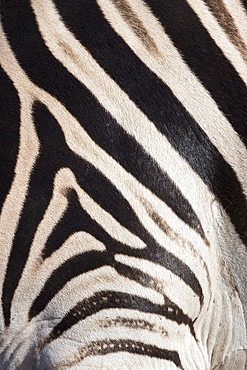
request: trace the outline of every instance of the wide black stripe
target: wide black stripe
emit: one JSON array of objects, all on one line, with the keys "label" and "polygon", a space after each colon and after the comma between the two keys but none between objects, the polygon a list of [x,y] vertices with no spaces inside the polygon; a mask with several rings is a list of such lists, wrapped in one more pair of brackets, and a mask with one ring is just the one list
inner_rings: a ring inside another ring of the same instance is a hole
[{"label": "wide black stripe", "polygon": [[[246,201],[240,184],[234,172],[205,134],[173,94],[169,87],[164,84],[142,63],[105,20],[94,0],[79,5],[76,3],[56,0],[57,7],[66,23],[80,41],[85,45],[96,60],[142,110],[178,151],[190,164],[219,199],[229,215],[237,231],[247,246],[247,212]],[[185,1],[176,2],[166,1],[161,4],[156,1],[148,2],[157,17],[162,19],[165,28],[175,41],[176,46],[183,52],[187,61],[209,91],[241,137],[247,140],[247,128],[243,123],[246,118],[246,107],[247,97],[245,85],[233,68],[213,42]]]},{"label": "wide black stripe", "polygon": [[[123,224],[129,222],[128,229],[136,228],[139,223],[125,200],[108,181],[88,164],[73,154],[64,144],[65,140],[63,135],[52,115],[42,105],[37,103],[34,109],[34,116],[38,135],[41,142],[41,152],[33,169],[30,181],[28,194],[23,209],[9,259],[3,287],[3,296],[2,294],[4,316],[6,325],[10,323],[10,309],[11,301],[27,259],[32,242],[38,226],[42,219],[52,196],[54,175],[62,167],[69,167],[76,171],[80,180],[79,183],[100,203],[105,204],[108,198],[108,204],[114,217],[122,222]],[[56,239],[52,248],[48,244],[47,249],[44,253],[44,257],[49,255],[65,241],[63,231],[60,234],[56,234]]]},{"label": "wide black stripe", "polygon": [[[218,106],[237,132],[242,140],[247,146],[247,125],[244,123],[247,118],[247,91],[246,86],[234,68],[226,58],[221,50],[215,43],[196,15],[185,0],[179,0],[175,2],[166,1],[159,3],[154,0],[146,0],[146,2],[159,20],[188,65],[210,93],[216,102]],[[188,160],[203,179],[217,196],[230,217],[243,242],[247,245],[247,214],[246,201],[239,183],[235,174],[229,165],[225,163],[221,155],[217,154],[214,146],[207,157],[204,153],[201,157],[205,164],[198,162],[198,157],[194,155],[192,147],[191,154],[199,165]],[[210,173],[210,182],[208,183],[203,175],[201,169],[206,165]],[[209,161],[213,164],[213,168],[209,168]]]},{"label": "wide black stripe", "polygon": [[[56,173],[62,167],[68,167],[73,171],[80,186],[85,189],[92,198],[109,212],[125,227],[144,241],[147,246],[147,252],[143,255],[143,250],[135,251],[111,238],[96,222],[91,219],[81,207],[74,189],[67,189],[67,195],[69,202],[69,207],[50,235],[43,251],[43,258],[47,258],[64,243],[72,233],[83,230],[89,233],[106,245],[108,256],[108,264],[113,253],[120,253],[148,259],[163,265],[178,275],[201,296],[201,290],[198,281],[193,276],[190,269],[180,261],[160,247],[144,228],[127,202],[111,183],[99,172],[86,162],[71,152],[65,143],[65,138],[59,126],[54,118],[42,104],[36,103],[33,109],[33,116],[36,129],[41,145],[40,152],[32,171],[28,193],[23,208],[18,228],[15,235],[4,282],[2,299],[6,326],[10,324],[10,312],[11,302],[27,259],[34,236],[47,208],[53,192],[53,181]],[[77,274],[73,260],[68,262],[66,266],[72,270],[70,274],[63,274],[63,267],[54,273],[45,286],[37,304],[35,304],[35,314],[39,313],[54,295],[72,278],[84,270],[80,270]],[[43,300],[43,306],[39,304]]]},{"label": "wide black stripe", "polygon": [[[2,298],[3,302],[3,308],[6,326],[10,323],[10,305],[28,256],[30,248],[39,224],[41,221],[51,199],[53,190],[53,183],[55,175],[61,167],[69,167],[74,173],[80,186],[85,189],[92,198],[110,213],[127,229],[143,238],[147,233],[138,220],[128,203],[110,182],[88,163],[72,153],[65,143],[65,139],[60,127],[54,118],[42,104],[36,103],[33,109],[33,115],[37,133],[41,143],[41,147],[39,156],[32,171],[28,193],[23,208],[18,228],[15,235],[4,281]],[[43,252],[44,258],[49,257],[56,249],[60,247],[67,238],[70,232],[78,231],[85,229],[85,211],[83,217],[80,205],[77,204],[78,211],[74,213],[69,211],[65,214],[69,216],[70,223],[67,218],[65,227],[58,227],[63,225],[63,218],[60,225],[55,229],[48,240]],[[92,235],[96,232],[92,226],[90,230]],[[68,192],[68,196],[71,198],[73,194]],[[77,225],[81,222],[81,226]],[[73,224],[73,228],[69,227]]]},{"label": "wide black stripe", "polygon": [[[86,161],[73,153],[68,147],[63,133],[58,123],[44,105],[36,102],[33,111],[34,121],[36,129],[41,145],[42,150],[35,167],[33,170],[33,184],[31,181],[30,188],[36,188],[37,193],[36,198],[41,198],[40,191],[47,186],[48,178],[53,179],[58,170],[62,167],[71,169],[80,187],[87,193],[103,208],[108,212],[123,226],[131,232],[137,235],[142,239],[146,237],[147,232],[141,224],[130,205],[113,184],[108,181],[100,172]],[[85,224],[85,216],[82,212],[81,207],[78,202],[76,210],[74,205],[73,211],[68,210],[62,219],[54,229],[47,242],[42,257],[47,258],[58,248],[59,248],[72,232],[82,230],[82,225]],[[71,189],[67,189],[67,196],[71,203],[77,197]],[[41,190],[39,179],[44,179]],[[62,224],[65,222],[66,226]],[[81,220],[84,220],[82,224]]]},{"label": "wide black stripe", "polygon": [[[11,45],[20,63],[28,75],[35,83],[43,88],[60,100],[73,115],[79,120],[95,141],[117,160],[141,182],[170,206],[178,216],[192,227],[204,237],[200,222],[189,204],[166,174],[160,170],[156,163],[152,161],[135,141],[126,135],[116,122],[99,104],[95,97],[60,64],[51,54],[44,44],[41,38],[32,12],[26,1],[19,0],[18,3],[22,5],[16,16],[13,0],[9,0],[6,6],[7,10],[3,17],[3,24]],[[130,64],[137,74],[139,67],[147,69],[127,47],[130,55],[125,55],[125,59],[130,57]],[[97,36],[90,16],[96,5],[88,2],[91,10],[88,14],[88,30],[94,33],[90,36],[87,32],[85,36],[93,39]],[[118,72],[126,77],[129,85],[135,86],[136,78],[133,73],[129,76],[124,74],[124,69],[122,63]],[[157,85],[161,84],[152,73],[154,85],[152,92],[159,102],[160,97],[156,90]],[[111,52],[107,50],[108,58],[110,53],[112,59],[115,49],[112,44]],[[87,13],[86,2],[82,2],[82,11]],[[80,19],[80,28],[84,29],[84,23],[85,19]],[[108,35],[103,24],[100,33]],[[119,37],[113,42],[118,42],[126,47]],[[145,100],[149,107],[149,97],[145,95]],[[145,77],[141,87],[145,85]],[[103,18],[100,12],[98,17]]]},{"label": "wide black stripe", "polygon": [[193,71],[210,93],[218,105],[220,109],[231,123],[247,146],[247,126],[242,123],[246,120],[247,114],[247,89],[245,84],[236,71],[224,55],[220,48],[216,44],[202,24],[197,16],[186,1],[180,0],[173,2],[166,0],[161,3],[151,0],[145,0],[153,12],[160,20],[165,30],[169,35],[177,48],[181,51],[182,56]]},{"label": "wide black stripe", "polygon": [[18,94],[12,82],[0,66],[0,100],[1,104],[0,111],[0,180],[0,211],[11,186],[15,174],[14,172],[16,164],[19,145],[19,132],[20,110],[20,103]]},{"label": "wide black stripe", "polygon": [[[108,212],[112,214],[115,219],[128,230],[139,237],[149,248],[146,258],[153,260],[170,261],[169,253],[163,250],[141,224],[139,220],[128,203],[112,184],[99,172],[89,164],[77,156],[67,147],[63,133],[53,116],[49,112],[42,104],[36,103],[34,109],[34,120],[37,132],[41,145],[42,150],[32,173],[29,192],[33,191],[30,202],[33,205],[47,196],[41,193],[47,185],[47,195],[50,190],[50,184],[54,177],[56,172],[62,167],[69,167],[75,175],[80,186],[101,206]],[[68,189],[67,195],[70,205],[68,209],[60,220],[50,236],[43,251],[43,257],[47,258],[57,249],[63,244],[70,234],[77,231],[84,230],[92,234],[105,245],[109,246],[109,251],[115,251],[115,253],[131,253],[137,257],[143,255],[144,252],[136,251],[131,252],[108,236],[98,224],[89,217],[81,207],[76,194],[72,189]],[[43,216],[45,209],[39,202],[38,207],[32,213],[32,219],[36,218],[37,226]],[[179,264],[178,260],[174,265],[178,266],[177,274],[181,275],[181,271],[185,271],[190,275],[183,265]],[[200,289],[194,288],[198,293]],[[27,216],[31,213],[29,209]],[[169,269],[173,266],[171,262]],[[34,227],[33,233],[37,230]],[[28,219],[24,221],[27,223]]]}]

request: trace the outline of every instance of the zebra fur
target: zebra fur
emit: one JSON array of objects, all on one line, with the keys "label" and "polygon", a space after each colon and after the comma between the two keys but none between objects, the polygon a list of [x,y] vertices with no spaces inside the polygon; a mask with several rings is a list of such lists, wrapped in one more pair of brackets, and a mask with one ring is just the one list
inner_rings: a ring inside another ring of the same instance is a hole
[{"label": "zebra fur", "polygon": [[53,0],[6,0],[1,2],[1,96],[2,108],[0,112],[1,148],[0,286],[1,292],[0,319],[0,370],[52,369],[206,369],[246,369],[246,332],[247,310],[246,284],[247,208],[247,146],[246,106],[247,60],[246,2],[238,0],[165,0],[86,0],[82,2]]}]

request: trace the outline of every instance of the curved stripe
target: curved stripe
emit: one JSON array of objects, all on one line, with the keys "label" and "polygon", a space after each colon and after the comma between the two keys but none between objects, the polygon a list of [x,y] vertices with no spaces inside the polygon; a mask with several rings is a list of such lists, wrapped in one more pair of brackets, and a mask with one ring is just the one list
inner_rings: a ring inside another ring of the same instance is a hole
[{"label": "curved stripe", "polygon": [[[162,286],[162,279],[158,280],[143,272],[139,269],[132,266],[130,267],[124,264],[117,262],[114,266],[117,272],[121,275],[137,282],[143,286],[153,289],[162,294],[164,298],[165,302],[163,307],[167,309],[167,313],[166,316],[168,319],[176,321],[179,324],[185,324],[189,326],[192,335],[195,337],[195,333],[194,331],[192,319],[188,315],[183,312],[182,308],[177,305],[173,302],[164,294],[164,290]],[[203,295],[201,301],[202,305]]]},{"label": "curved stripe", "polygon": [[[126,352],[145,356],[158,358],[169,361],[175,364],[178,369],[183,369],[179,355],[177,351],[173,351],[164,349],[153,345],[149,345],[142,342],[131,340],[104,340],[100,341],[96,341],[92,342],[81,348],[77,352],[75,356],[76,359],[72,359],[57,365],[56,369],[61,369],[74,366],[78,364],[86,358],[86,357],[93,356],[105,355],[111,353],[122,352]],[[80,365],[83,366],[83,363]]]},{"label": "curved stripe", "polygon": [[78,275],[86,272],[91,271],[107,264],[108,264],[109,258],[104,252],[90,251],[73,257],[62,264],[59,268],[54,271],[50,277],[46,282],[44,287],[38,297],[35,299],[29,312],[29,320],[30,320],[41,312],[52,298],[57,294],[68,281]]},{"label": "curved stripe", "polygon": [[151,332],[158,333],[165,337],[169,336],[167,331],[162,325],[155,324],[145,319],[134,318],[117,316],[116,318],[112,318],[97,320],[97,321],[99,328],[111,328],[124,327],[132,329],[143,329]]},{"label": "curved stripe", "polygon": [[[113,239],[93,220],[86,213],[80,206],[76,193],[72,192],[70,196],[70,205],[58,225],[57,232],[60,239],[65,240],[72,234],[77,231],[84,230],[92,235],[106,246],[107,251],[102,253],[98,252],[85,253],[74,257],[66,261],[56,270],[52,274],[48,279],[39,295],[33,304],[30,315],[30,318],[40,313],[59,290],[61,290],[68,281],[78,275],[88,271],[94,267],[96,268],[105,265],[110,265],[116,268],[124,276],[129,267],[118,264],[114,261],[114,254],[125,254],[147,260],[155,263],[166,268],[179,277],[199,296],[201,304],[203,301],[203,295],[201,286],[192,270],[178,258],[158,245],[152,237],[147,235],[144,240],[147,247],[140,250],[136,250],[122,244]],[[133,281],[138,281],[138,274],[131,273]],[[53,249],[55,244],[51,244]],[[58,247],[62,244],[61,240]]]},{"label": "curved stripe", "polygon": [[[5,321],[7,325],[10,321],[10,309],[11,301],[26,262],[32,242],[37,228],[42,219],[51,197],[52,197],[53,181],[55,174],[60,167],[69,167],[76,173],[80,173],[78,181],[79,185],[91,194],[97,192],[104,201],[103,206],[108,205],[104,208],[109,209],[119,222],[125,224],[127,229],[131,229],[135,233],[142,239],[147,238],[147,233],[140,223],[135,220],[128,204],[126,208],[122,206],[126,202],[121,195],[120,202],[113,199],[115,194],[117,194],[116,190],[110,190],[109,185],[101,187],[107,182],[95,172],[91,182],[87,183],[86,179],[90,180],[90,170],[91,166],[85,166],[85,162],[70,152],[64,145],[64,136],[52,115],[40,104],[36,103],[34,111],[34,115],[37,131],[43,148],[33,170],[29,186],[29,190],[13,245],[11,253],[4,283],[3,296]],[[44,252],[44,256],[49,256],[55,249],[60,247],[69,235],[67,223],[65,228],[59,229],[59,225],[54,231],[55,239],[48,243]],[[173,270],[176,274],[180,274],[180,263],[178,259],[172,257],[168,268]],[[189,276],[192,274],[188,268],[183,267],[182,270],[185,271],[185,279],[191,285]],[[80,225],[77,228],[69,231],[80,231]],[[100,185],[96,187],[91,185],[95,183]],[[115,204],[119,204],[120,215],[118,209]],[[21,254],[18,245],[22,245]],[[127,217],[123,218],[124,209]],[[46,122],[46,130],[44,131],[44,122]],[[130,219],[134,220],[134,223],[129,223]],[[156,245],[153,240],[150,245]],[[60,163],[62,158],[65,163]],[[42,115],[36,114],[42,111]],[[166,257],[170,258],[169,252]],[[99,201],[98,197],[95,201]],[[26,230],[29,232],[22,232]]]},{"label": "curved stripe", "polygon": [[[244,243],[247,244],[246,230],[247,226],[247,206],[242,187],[235,173],[206,135],[174,95],[170,88],[159,80],[136,56],[132,51],[114,31],[104,18],[95,2],[90,2],[80,8],[79,16],[75,19],[73,6],[68,9],[66,4],[56,1],[56,5],[63,18],[80,41],[90,52],[100,65],[117,83],[156,126],[160,132],[164,134],[181,156],[184,157],[218,198],[229,215],[236,229]],[[228,71],[233,80],[234,90],[238,96],[237,104],[244,110],[245,115],[238,122],[239,130],[245,130],[242,123],[246,114],[244,98],[246,87],[233,68],[216,45],[212,41],[206,30],[201,25],[199,32],[207,35],[213,45],[210,51],[212,55],[220,53],[222,56],[218,66],[215,62],[210,71],[210,75],[205,75],[205,81],[210,82],[213,71],[222,70],[221,64],[225,63]],[[227,106],[231,106],[235,96],[230,94],[228,84],[221,95],[228,96]],[[198,44],[197,46],[195,62],[202,57],[198,55],[200,49]],[[178,17],[177,13],[168,18],[170,23]],[[221,79],[225,80],[223,74],[219,80],[219,87],[214,87],[222,90]],[[159,7],[156,2],[157,9],[166,12],[166,6]],[[193,16],[193,20],[197,18],[191,9],[189,19]],[[103,35],[99,35],[95,30],[104,30]],[[98,138],[90,132],[96,142]],[[172,7],[172,11],[176,10],[177,5]],[[125,60],[131,60],[131,63],[125,63]],[[174,30],[178,32],[177,28],[173,24]],[[111,40],[111,48],[109,48],[109,40]],[[206,64],[209,69],[210,60]],[[179,17],[183,14],[178,10]],[[243,135],[237,130],[243,140]],[[183,4],[186,9],[191,8]],[[85,28],[79,24],[86,24]],[[200,72],[204,70],[202,64]],[[159,19],[159,13],[155,14]],[[207,165],[204,164],[207,157]],[[152,192],[156,191],[151,187]],[[235,109],[236,114],[239,109]],[[114,156],[111,150],[110,154]]]},{"label": "curved stripe", "polygon": [[[165,201],[182,220],[187,223],[198,232],[203,238],[203,231],[197,216],[188,202],[168,176],[162,171],[154,160],[150,158],[136,141],[126,134],[112,117],[99,104],[91,92],[70,74],[53,56],[45,46],[36,26],[33,14],[26,3],[21,10],[25,14],[24,18],[28,15],[29,22],[27,26],[22,22],[22,15],[18,12],[18,18],[14,25],[11,22],[11,15],[5,18],[3,24],[6,33],[9,34],[9,41],[21,65],[24,69],[31,80],[54,96],[65,105],[68,110],[76,117],[92,138],[96,142],[114,158],[128,171],[160,198]],[[32,54],[27,58],[25,47],[23,47],[21,40],[17,41],[21,29],[23,34],[32,34],[32,39],[28,41],[34,43],[29,46]],[[81,105],[74,104],[80,98]],[[177,207],[178,201],[184,207]],[[36,63],[36,68],[32,68],[33,63]],[[56,70],[56,75],[50,72]],[[149,172],[154,175],[149,177]],[[42,69],[42,75],[38,72]],[[59,80],[55,77],[59,74]],[[121,68],[120,73],[124,70]],[[154,90],[151,95],[155,94]],[[97,129],[101,126],[101,130]]]},{"label": "curved stripe", "polygon": [[[121,255],[117,255],[116,260],[114,267],[119,274],[123,276],[136,281],[142,285],[142,286],[151,288],[164,295],[166,284],[164,280],[160,276],[160,279],[154,279],[151,273],[147,273],[142,271],[140,266],[145,263],[146,259],[142,259],[139,257],[136,261],[139,263],[136,263],[137,267],[134,267],[135,260],[132,256],[132,259]],[[174,274],[184,282],[196,295],[199,299],[200,305],[202,306],[204,298],[201,286],[193,272],[190,271],[190,275],[188,275],[188,271],[183,271],[180,275],[178,273]],[[155,260],[154,265],[148,263],[145,265],[155,268],[155,264],[166,268],[174,273],[173,269],[167,268],[166,263],[162,262],[158,263]],[[156,271],[160,271],[157,267]],[[177,287],[178,291],[179,289],[178,285]],[[120,260],[121,262],[117,261]],[[172,294],[172,292],[169,293]]]},{"label": "curved stripe", "polygon": [[[119,253],[130,255],[148,260],[165,267],[182,279],[199,297],[202,304],[203,298],[202,288],[196,277],[189,267],[176,257],[159,246],[151,236],[146,236],[145,241],[147,246],[145,249],[135,250],[124,245],[111,238],[95,221],[91,219],[81,207],[78,201],[76,193],[74,191],[70,196],[70,205],[59,223],[58,233],[59,237],[65,240],[72,234],[77,231],[84,230],[92,235],[106,246],[107,252],[90,252],[79,255],[67,260],[57,269],[56,269],[48,279],[39,295],[34,302],[30,311],[30,318],[40,313],[59,290],[61,290],[69,280],[92,269],[105,265],[117,266],[114,260],[114,254]],[[124,277],[126,267],[120,269],[120,263],[118,267],[120,274],[122,269]],[[132,279],[138,281],[138,275],[133,274]],[[61,240],[58,246],[62,245]],[[6,295],[10,293],[6,290]]]},{"label": "curved stripe", "polygon": [[185,324],[183,325],[189,325],[194,336],[193,326],[190,319],[179,310],[178,312],[169,309],[169,305],[159,305],[153,303],[147,299],[134,295],[123,293],[116,291],[101,291],[103,292],[96,293],[91,297],[80,302],[68,312],[65,316],[52,330],[48,337],[43,341],[42,347],[46,346],[54,340],[60,337],[65,332],[80,321],[85,319],[90,316],[93,315],[102,310],[113,308],[136,310],[140,312],[150,313],[163,316],[178,323],[178,325]]}]

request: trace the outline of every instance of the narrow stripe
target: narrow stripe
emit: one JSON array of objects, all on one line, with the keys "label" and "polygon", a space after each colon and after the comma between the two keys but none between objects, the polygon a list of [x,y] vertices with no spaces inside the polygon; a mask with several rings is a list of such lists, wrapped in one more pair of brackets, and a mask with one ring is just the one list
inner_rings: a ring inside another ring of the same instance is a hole
[{"label": "narrow stripe", "polygon": [[[179,324],[184,324],[189,326],[192,335],[195,337],[195,334],[192,319],[186,314],[185,314],[181,308],[170,300],[164,293],[164,289],[160,287],[162,279],[158,280],[153,279],[152,277],[137,268],[130,267],[121,263],[116,262],[114,266],[117,272],[123,276],[136,281],[143,286],[153,289],[162,294],[164,298],[165,302],[163,306],[166,311],[167,309],[165,316],[170,320],[176,321]],[[200,303],[202,304],[202,299]]]},{"label": "narrow stripe", "polygon": [[113,308],[120,309],[136,310],[140,312],[150,313],[166,317],[177,322],[179,325],[183,324],[187,325],[190,324],[190,319],[185,315],[181,316],[179,311],[177,316],[169,312],[169,306],[165,306],[152,303],[147,299],[134,295],[113,291],[101,291],[103,292],[96,293],[91,297],[80,302],[67,313],[64,317],[53,329],[47,338],[43,341],[43,347],[47,345],[54,340],[60,337],[62,334],[80,321],[85,319],[90,316],[95,314],[100,311]]},{"label": "narrow stripe", "polygon": [[[160,247],[151,236],[146,235],[145,242],[148,248],[136,250],[123,245],[110,237],[95,221],[91,219],[81,207],[77,199],[77,195],[73,192],[70,197],[71,206],[69,207],[59,225],[58,233],[59,237],[65,240],[76,231],[83,230],[92,235],[106,246],[107,252],[98,252],[94,251],[75,256],[69,259],[56,269],[47,280],[42,290],[39,295],[35,300],[29,314],[30,319],[40,313],[54,296],[63,288],[68,281],[79,275],[101,266],[108,265],[115,267],[117,271],[125,277],[125,270],[129,268],[119,264],[114,261],[114,254],[125,254],[148,260],[163,266],[179,277],[199,296],[201,304],[203,301],[203,295],[201,286],[191,269],[178,258]],[[132,273],[132,279],[138,282],[139,274]],[[6,290],[6,296],[8,296],[9,292]]]},{"label": "narrow stripe", "polygon": [[[186,159],[192,167],[220,200],[230,217],[243,242],[247,245],[247,236],[246,232],[247,222],[247,209],[245,197],[240,183],[231,167],[225,160],[203,131],[197,124],[174,95],[168,86],[161,82],[136,56],[131,50],[106,22],[95,3],[82,7],[77,19],[73,17],[74,9],[67,9],[62,2],[57,1],[56,3],[61,14],[76,36],[87,48],[101,66],[118,84],[166,137],[182,157]],[[240,95],[241,86],[245,89],[243,83],[217,46],[212,46],[217,49],[228,67],[233,76],[233,85],[236,78],[240,83],[239,96],[241,102],[243,91]],[[95,26],[95,14],[97,14],[97,29],[104,30],[104,36],[99,47],[98,42],[98,35],[90,30]],[[205,30],[199,23],[200,31],[212,40]],[[181,15],[173,14],[168,21],[177,17],[177,23]],[[196,19],[196,15],[190,9],[189,20],[192,15]],[[80,28],[79,23],[87,24],[87,28]],[[108,40],[112,40],[111,51],[108,46]],[[243,129],[242,118],[239,127]],[[245,109],[243,102],[240,109]],[[133,61],[125,64],[125,60]],[[232,106],[232,96],[229,97]],[[208,78],[212,81],[211,74]],[[176,31],[179,29],[173,25]],[[225,76],[221,77],[225,82]],[[207,157],[207,165],[204,164]],[[202,65],[200,70],[204,70]]]},{"label": "narrow stripe", "polygon": [[[128,276],[132,280],[137,282],[146,287],[155,288],[151,282],[150,284],[150,278],[146,276],[146,282],[144,278],[145,274],[138,270],[119,263],[113,262],[113,257],[111,252],[106,252],[108,253],[92,251],[74,257],[69,259],[56,269],[47,280],[41,291],[33,303],[29,313],[29,319],[31,319],[39,314],[62,288],[72,279],[84,273],[102,266],[109,265],[114,266],[117,272],[124,277]],[[155,256],[150,256],[151,253],[147,254],[146,258],[168,269],[182,279],[194,292],[199,297],[201,305],[203,302],[203,295],[201,286],[196,277],[190,269],[178,259],[168,253],[163,253],[160,251],[159,259]],[[113,248],[113,245],[108,246]]]},{"label": "narrow stripe", "polygon": [[[186,244],[187,245],[188,245],[191,254],[195,256],[199,260],[202,265],[205,272],[206,272],[208,283],[209,281],[209,286],[211,286],[211,282],[208,267],[202,257],[200,252],[198,252],[190,242],[182,237],[172,229],[158,213],[153,210],[152,209],[151,205],[146,202],[145,203],[145,209],[146,207],[148,213],[152,219],[159,227],[170,239],[171,240],[176,242],[179,246],[184,248]],[[210,245],[209,241],[205,238],[204,241],[205,241],[206,245]]]},{"label": "narrow stripe", "polygon": [[[148,250],[142,251],[145,253],[139,253],[139,260],[140,264],[146,260],[154,263],[153,269],[155,268],[155,264],[163,267],[169,270],[183,281],[187,285],[191,288],[194,293],[198,296],[201,304],[202,305],[204,298],[201,286],[197,278],[191,269],[184,263],[182,261],[166,251],[160,251],[159,259],[154,257]],[[124,276],[126,274],[132,279],[138,281],[145,286],[148,281],[150,285],[150,278],[144,279],[145,274],[136,268],[131,265],[131,269],[125,264],[119,263],[115,263],[114,266],[118,272]],[[155,253],[158,253],[158,248],[155,248]],[[132,258],[133,263],[135,258]]]},{"label": "narrow stripe", "polygon": [[46,282],[39,296],[35,299],[29,312],[29,320],[30,320],[41,312],[45,308],[48,303],[63,287],[69,280],[77,276],[86,272],[91,271],[107,264],[107,257],[106,253],[102,252],[94,251],[90,251],[73,257],[62,264],[58,269],[54,271],[50,277]]},{"label": "narrow stripe", "polygon": [[157,333],[164,337],[168,337],[168,333],[167,331],[163,326],[158,324],[152,323],[146,319],[132,318],[128,316],[124,317],[118,316],[115,318],[105,318],[97,321],[99,328],[114,328],[121,327],[133,329],[147,330],[148,332]]},{"label": "narrow stripe", "polygon": [[[125,352],[151,357],[153,357],[169,361],[175,364],[178,369],[183,369],[179,355],[177,351],[173,351],[160,348],[156,346],[147,344],[142,342],[131,340],[110,340],[106,339],[101,341],[94,341],[79,349],[75,356],[75,358],[64,362],[60,364],[55,368],[63,369],[74,366],[78,364],[87,357],[94,356],[105,355],[111,353],[121,352]],[[83,366],[83,363],[80,365]]]},{"label": "narrow stripe", "polygon": [[[134,175],[137,179],[168,204],[181,219],[188,224],[203,236],[203,231],[198,218],[191,206],[171,180],[157,165],[153,160],[146,155],[139,145],[124,133],[117,123],[99,104],[91,92],[70,74],[66,70],[52,55],[44,45],[37,29],[33,14],[27,3],[19,10],[24,12],[25,16],[18,13],[16,22],[12,23],[12,15],[13,11],[8,13],[8,17],[5,17],[4,27],[9,37],[10,43],[18,58],[20,63],[32,80],[51,94],[57,97],[79,121],[95,141],[124,167]],[[25,49],[25,45],[17,41],[21,29],[24,34],[32,34],[32,39],[28,41],[34,43],[29,46],[31,54],[28,58]],[[29,24],[27,28],[21,20],[28,15]],[[79,105],[74,103],[80,98],[81,104]],[[116,142],[121,146],[122,151],[116,146]],[[154,174],[154,177],[149,176],[148,171]],[[178,201],[184,207],[177,207]],[[100,19],[104,17],[98,10]],[[137,60],[133,54],[134,59],[133,66]],[[150,96],[155,95],[154,88]],[[33,63],[36,63],[36,68],[32,68]],[[122,65],[120,73],[121,75],[124,67]],[[56,75],[51,73],[52,70],[56,71]],[[113,49],[110,53],[111,57],[114,53]],[[90,31],[90,24],[86,22],[89,29]],[[83,18],[79,23],[83,25]],[[94,31],[90,38],[94,37]],[[59,80],[55,77],[59,74]],[[138,162],[141,166],[135,166]],[[42,70],[42,79],[41,77],[40,70]],[[61,81],[64,86],[61,88]],[[140,66],[137,66],[136,72]],[[148,70],[144,65],[144,69]],[[97,129],[101,126],[101,130]],[[134,157],[132,153],[136,153]]]}]

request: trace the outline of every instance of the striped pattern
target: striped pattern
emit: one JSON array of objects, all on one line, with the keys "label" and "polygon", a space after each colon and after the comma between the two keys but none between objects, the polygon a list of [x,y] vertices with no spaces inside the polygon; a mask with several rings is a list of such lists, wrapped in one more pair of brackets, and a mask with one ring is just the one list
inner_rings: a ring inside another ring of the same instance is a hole
[{"label": "striped pattern", "polygon": [[1,292],[0,321],[1,345],[0,368],[4,370],[51,369],[181,369],[185,370],[234,369],[244,370],[246,366],[247,274],[246,270],[247,246],[247,90],[247,5],[239,0],[161,0],[89,0],[85,1],[39,0],[3,0],[1,4],[1,75],[0,90],[3,106],[0,112],[1,150],[0,287]]}]

